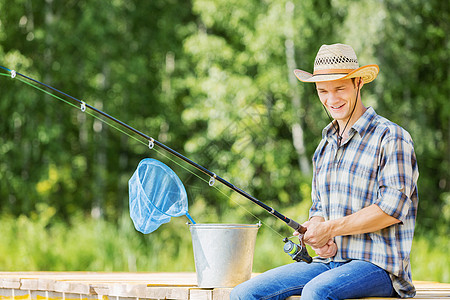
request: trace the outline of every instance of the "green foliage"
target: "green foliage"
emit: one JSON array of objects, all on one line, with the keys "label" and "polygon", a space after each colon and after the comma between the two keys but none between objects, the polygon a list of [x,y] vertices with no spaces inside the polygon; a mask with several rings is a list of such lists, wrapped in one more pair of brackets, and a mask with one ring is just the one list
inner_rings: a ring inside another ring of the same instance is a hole
[{"label": "green foliage", "polygon": [[176,219],[155,234],[145,236],[135,231],[129,217],[125,214],[116,224],[100,219],[79,215],[72,217],[69,224],[63,221],[55,216],[55,209],[40,204],[38,212],[28,217],[23,214],[17,218],[3,214],[0,220],[0,226],[4,229],[0,238],[0,269],[4,271],[17,271],[36,270],[59,271],[73,270],[102,271],[194,271],[194,263],[191,242],[188,229],[181,219]]},{"label": "green foliage", "polygon": [[450,244],[447,236],[446,236],[444,230],[443,234],[435,234],[415,237],[411,254],[411,261],[413,280],[433,281],[440,282],[450,283],[450,270],[448,267],[450,264],[450,258],[448,254],[450,250]]},{"label": "green foliage", "polygon": [[[72,1],[18,0],[13,4],[0,0],[0,65],[41,80],[102,110],[175,149],[285,214],[301,222],[306,219],[310,200],[311,171],[305,171],[328,120],[316,96],[314,85],[297,84],[292,73],[293,67],[312,71],[314,57],[320,45],[341,42],[353,45],[362,64],[378,63],[381,68],[379,78],[363,89],[363,102],[374,107],[378,113],[402,125],[413,136],[420,171],[418,220],[419,248],[432,253],[424,234],[433,233],[432,240],[447,245],[450,225],[450,157],[449,56],[449,1],[402,1],[300,0],[231,1],[217,0],[166,1],[90,0]],[[128,210],[127,182],[141,159],[149,155],[172,166],[187,188],[192,216],[199,222],[255,222],[254,214],[274,230],[262,228],[258,248],[263,254],[255,258],[255,269],[263,270],[278,234],[290,235],[288,228],[253,204],[223,187],[207,188],[204,176],[188,166],[188,171],[133,139],[94,118],[18,81],[2,75],[0,79],[0,200],[3,228],[12,228],[11,233],[0,236],[4,269],[133,270],[142,266],[142,270],[176,270],[193,264],[182,260],[190,256],[190,246],[180,250],[170,239],[170,235],[188,245],[188,239],[175,230],[169,230],[146,237],[138,236],[124,216]],[[448,281],[448,270],[443,269],[439,278]],[[304,134],[294,142],[297,128]],[[48,245],[51,235],[62,236]],[[158,252],[158,259],[149,256],[148,251]],[[77,240],[89,245],[79,250]],[[414,257],[427,256],[421,249]],[[18,243],[11,243],[16,235],[20,236]],[[16,252],[19,259],[8,260]],[[426,273],[417,263],[418,273]],[[274,265],[284,263],[281,257]]]},{"label": "green foliage", "polygon": [[[418,229],[432,228],[442,219],[441,211],[444,204],[440,195],[449,192],[450,186],[449,168],[450,164],[450,105],[447,98],[450,93],[449,60],[448,50],[450,43],[447,38],[449,31],[449,4],[441,1],[431,1],[423,5],[422,1],[412,1],[405,5],[401,0],[386,1],[386,16],[382,32],[383,38],[376,48],[379,60],[383,70],[379,80],[381,84],[389,89],[377,91],[378,97],[383,100],[379,104],[380,112],[390,112],[391,119],[407,128],[415,141],[415,146],[420,172],[419,191],[422,196],[420,204],[419,220],[423,227]],[[387,39],[389,43],[382,41]]]},{"label": "green foliage", "polygon": [[[29,216],[22,215],[17,218],[5,213],[0,216],[0,226],[3,232],[0,236],[0,270],[5,271],[105,271],[153,272],[195,272],[195,267],[190,234],[185,218],[176,218],[153,233],[148,235],[143,235],[135,231],[128,215],[123,215],[116,224],[100,219],[79,215],[73,216],[69,223],[57,218],[55,209],[44,205],[39,205],[36,213]],[[437,235],[415,237],[411,259],[414,280],[422,280],[444,282],[450,282],[450,275],[448,267],[450,246],[446,237]],[[266,218],[258,233],[254,255],[253,272],[262,272],[280,265],[292,262],[291,258],[283,252],[282,236],[277,232],[283,232],[272,222],[272,218]],[[208,208],[198,205],[192,209],[198,215]],[[255,219],[247,220],[249,224],[256,223]],[[309,254],[315,253],[309,248]],[[222,222],[230,220],[225,217]],[[216,219],[211,216],[211,221]]]}]

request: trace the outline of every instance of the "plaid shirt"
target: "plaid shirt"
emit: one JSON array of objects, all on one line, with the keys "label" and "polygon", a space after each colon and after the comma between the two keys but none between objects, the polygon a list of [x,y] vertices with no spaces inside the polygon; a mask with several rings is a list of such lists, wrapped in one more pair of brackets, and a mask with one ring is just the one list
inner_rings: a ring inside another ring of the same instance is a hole
[{"label": "plaid shirt", "polygon": [[418,169],[412,141],[410,134],[399,126],[376,114],[370,106],[349,131],[349,139],[338,148],[336,133],[331,123],[323,131],[323,137],[315,152],[313,159],[314,172],[312,186],[312,205],[309,217],[320,216],[327,220],[337,219],[349,215],[373,204],[378,205],[383,211],[401,222],[375,232],[348,236],[338,236],[334,239],[338,249],[336,256],[330,259],[336,261],[344,261],[355,259],[371,262],[389,272],[394,288],[401,297],[411,297],[416,294],[411,278],[410,255],[418,203],[418,193],[417,189]]}]

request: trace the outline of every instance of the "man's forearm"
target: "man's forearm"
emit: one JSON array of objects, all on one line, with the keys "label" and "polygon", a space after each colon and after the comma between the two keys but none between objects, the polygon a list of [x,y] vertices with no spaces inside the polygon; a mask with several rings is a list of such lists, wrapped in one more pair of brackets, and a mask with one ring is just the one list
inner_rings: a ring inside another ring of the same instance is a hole
[{"label": "man's forearm", "polygon": [[341,236],[350,235],[373,232],[400,222],[400,221],[383,212],[377,205],[374,204],[348,216],[333,220],[326,221],[321,217],[313,217],[302,225],[308,228],[303,238],[306,243],[315,248],[321,248],[331,239],[337,236]]},{"label": "man's forearm", "polygon": [[328,224],[330,228],[331,234],[333,237],[366,233],[374,232],[400,222],[399,220],[387,214],[380,209],[376,204],[373,204],[357,212],[345,217],[334,220],[330,220]]}]

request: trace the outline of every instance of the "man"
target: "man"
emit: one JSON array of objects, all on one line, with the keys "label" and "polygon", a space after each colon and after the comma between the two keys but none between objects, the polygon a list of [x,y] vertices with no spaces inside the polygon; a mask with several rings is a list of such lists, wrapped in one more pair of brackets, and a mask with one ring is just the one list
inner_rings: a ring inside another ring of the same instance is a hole
[{"label": "man", "polygon": [[315,299],[342,299],[366,297],[388,297],[393,296],[412,297],[416,294],[412,282],[409,256],[413,237],[418,203],[417,183],[418,169],[411,136],[399,126],[376,114],[373,108],[364,106],[361,100],[361,88],[376,78],[379,70],[377,64],[359,67],[356,55],[350,46],[341,44],[322,45],[315,59],[313,74],[299,70],[293,71],[301,82],[315,82],[318,95],[330,118],[335,119],[322,131],[322,139],[317,148],[313,158],[312,203],[309,220],[303,224],[307,229],[303,241],[312,247],[318,256],[309,264],[303,262],[293,263],[273,269],[237,286],[231,293],[231,299],[284,299],[292,295],[301,295],[302,300]]}]

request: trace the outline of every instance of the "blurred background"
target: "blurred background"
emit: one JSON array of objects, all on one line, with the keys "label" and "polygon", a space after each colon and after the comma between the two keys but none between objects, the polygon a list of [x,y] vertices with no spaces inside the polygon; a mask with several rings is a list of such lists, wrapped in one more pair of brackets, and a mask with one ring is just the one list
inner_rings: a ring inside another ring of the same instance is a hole
[{"label": "blurred background", "polygon": [[[353,45],[361,65],[377,63],[381,70],[377,80],[363,87],[363,103],[408,130],[413,138],[419,166],[419,211],[411,260],[414,280],[450,281],[450,155],[449,2],[440,0],[379,0],[363,1],[341,0],[154,0],[150,1],[114,0],[108,1],[0,0],[0,65],[45,82],[123,121],[185,155],[298,222],[306,221],[310,204],[311,159],[328,119],[311,84],[299,84],[292,74],[294,68],[312,71],[315,56],[321,44],[344,43]],[[38,90],[5,75],[0,80],[0,270],[95,271],[195,271],[191,240],[186,218],[173,219],[150,235],[143,235],[134,229],[128,210],[128,181],[142,158],[153,157],[171,166],[187,187],[191,216],[199,223],[265,223],[258,233],[253,272],[260,272],[291,261],[282,251],[283,243],[278,233],[289,237],[293,230],[254,204],[217,183],[218,190],[208,186],[205,177],[175,158],[162,156],[137,141],[94,118]]]}]

